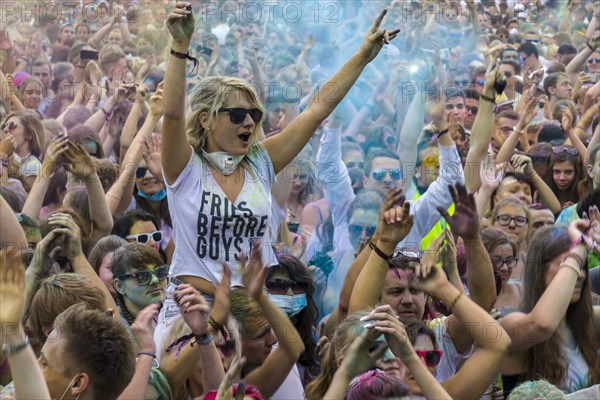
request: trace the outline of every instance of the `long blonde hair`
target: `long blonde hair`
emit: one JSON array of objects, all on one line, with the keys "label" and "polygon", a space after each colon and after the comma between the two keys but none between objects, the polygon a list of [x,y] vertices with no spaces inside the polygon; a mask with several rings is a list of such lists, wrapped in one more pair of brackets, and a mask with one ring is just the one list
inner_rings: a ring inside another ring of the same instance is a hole
[{"label": "long blonde hair", "polygon": [[[186,134],[189,142],[198,155],[205,146],[208,135],[214,132],[218,115],[218,110],[223,107],[229,95],[234,94],[242,96],[250,103],[252,107],[260,109],[263,113],[263,117],[255,126],[251,141],[251,147],[264,138],[264,133],[262,129],[262,123],[264,119],[265,109],[261,103],[255,89],[249,84],[241,79],[229,77],[216,76],[206,78],[201,81],[195,86],[190,95],[190,104],[192,112],[187,122]],[[201,126],[199,117],[202,112],[208,112],[208,117],[205,126]]]}]

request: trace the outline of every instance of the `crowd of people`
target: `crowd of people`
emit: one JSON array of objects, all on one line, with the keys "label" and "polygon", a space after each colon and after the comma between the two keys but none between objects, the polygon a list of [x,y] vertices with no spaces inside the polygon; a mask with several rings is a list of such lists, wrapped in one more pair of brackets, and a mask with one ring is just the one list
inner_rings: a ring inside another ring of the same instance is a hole
[{"label": "crowd of people", "polygon": [[357,0],[320,2],[83,0],[79,2],[2,2],[0,33],[0,399],[494,399],[600,399],[600,2],[575,0]]}]

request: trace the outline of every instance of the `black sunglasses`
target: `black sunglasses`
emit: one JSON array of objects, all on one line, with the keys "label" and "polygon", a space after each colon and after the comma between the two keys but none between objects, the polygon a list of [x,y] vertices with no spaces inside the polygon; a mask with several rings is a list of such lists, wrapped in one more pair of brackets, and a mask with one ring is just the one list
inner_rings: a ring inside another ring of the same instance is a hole
[{"label": "black sunglasses", "polygon": [[153,276],[156,276],[159,281],[166,279],[168,277],[169,269],[169,265],[163,265],[151,270],[147,270],[137,271],[133,273],[129,274],[123,274],[116,277],[116,279],[122,280],[130,278],[135,278],[137,284],[143,286],[150,285]]},{"label": "black sunglasses", "polygon": [[147,168],[145,167],[138,167],[136,171],[136,178],[139,179],[144,178],[147,172]]},{"label": "black sunglasses", "polygon": [[376,230],[376,226],[365,226],[352,224],[348,226],[349,233],[351,237],[358,237],[362,234],[363,229],[366,230],[366,236],[370,238],[373,236]]},{"label": "black sunglasses", "polygon": [[249,114],[253,121],[257,124],[259,123],[263,115],[262,111],[256,108],[251,109],[239,108],[221,108],[217,111],[220,113],[225,112],[229,113],[230,121],[234,124],[241,124],[246,119],[246,115]]},{"label": "black sunglasses", "polygon": [[465,107],[471,114],[476,115],[478,112],[478,107],[474,106],[465,106]]},{"label": "black sunglasses", "polygon": [[307,285],[303,283],[292,281],[288,281],[279,279],[275,279],[266,282],[265,285],[266,288],[269,293],[277,295],[282,295],[287,293],[290,288],[294,294],[301,294],[306,293]]}]

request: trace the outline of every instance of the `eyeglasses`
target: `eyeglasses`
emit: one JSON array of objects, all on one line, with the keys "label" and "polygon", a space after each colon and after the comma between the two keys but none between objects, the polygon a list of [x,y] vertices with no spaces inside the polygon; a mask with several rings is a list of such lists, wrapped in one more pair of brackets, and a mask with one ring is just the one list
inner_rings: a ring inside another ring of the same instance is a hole
[{"label": "eyeglasses", "polygon": [[122,280],[130,278],[135,278],[137,284],[143,286],[150,285],[153,276],[156,276],[159,281],[165,280],[168,276],[169,270],[169,265],[163,265],[151,270],[147,270],[137,271],[133,273],[129,274],[123,274],[116,277],[116,279]]},{"label": "eyeglasses", "polygon": [[470,81],[468,79],[466,80],[456,80],[454,81],[455,85],[460,86],[465,86],[469,85]]},{"label": "eyeglasses", "polygon": [[485,82],[485,80],[474,80],[473,83],[480,86],[484,86]]},{"label": "eyeglasses", "polygon": [[10,121],[9,123],[4,123],[0,126],[0,130],[3,131],[8,128],[9,131],[12,131],[18,127],[18,123],[17,125],[14,121]]},{"label": "eyeglasses", "polygon": [[465,106],[468,112],[469,111],[471,114],[476,115],[478,112],[478,107],[474,106]]},{"label": "eyeglasses", "polygon": [[261,120],[262,116],[262,111],[256,108],[251,109],[239,108],[221,108],[217,111],[220,113],[225,112],[229,113],[230,121],[234,124],[241,124],[246,118],[246,116],[248,113],[256,125]]},{"label": "eyeglasses", "polygon": [[592,64],[597,63],[595,64],[600,64],[600,58],[589,58],[587,61],[587,63],[591,65]]},{"label": "eyeglasses", "polygon": [[288,281],[279,279],[275,279],[266,282],[265,285],[266,288],[269,293],[277,295],[282,295],[287,293],[290,288],[294,294],[301,294],[306,293],[307,285],[303,283],[292,281]]},{"label": "eyeglasses", "polygon": [[512,268],[516,265],[517,261],[517,259],[513,257],[510,257],[506,259],[503,259],[499,257],[491,257],[491,261],[494,267],[494,268],[498,269],[502,268],[503,265],[506,264],[508,268]]},{"label": "eyeglasses", "polygon": [[149,234],[148,233],[144,233],[133,235],[128,235],[127,234],[126,239],[135,239],[137,243],[143,244],[147,244],[149,241],[151,237],[155,243],[159,243],[162,242],[163,234],[161,230],[156,231]]},{"label": "eyeglasses", "polygon": [[496,217],[496,221],[502,226],[509,226],[512,221],[514,221],[515,226],[520,227],[524,227],[528,222],[528,218],[523,216],[521,216],[511,217],[510,215],[506,215],[502,214],[504,215],[499,215]]},{"label": "eyeglasses", "polygon": [[376,168],[378,169],[374,169],[371,173],[372,178],[376,180],[376,181],[380,181],[384,180],[388,173],[389,173],[390,178],[394,180],[400,180],[402,177],[402,173],[400,169],[398,168],[391,168],[387,169],[383,168]]},{"label": "eyeglasses", "polygon": [[415,350],[418,356],[425,361],[426,365],[430,367],[435,367],[440,363],[443,352],[440,350]]},{"label": "eyeglasses", "polygon": [[554,154],[560,154],[564,152],[574,156],[579,154],[579,152],[577,148],[568,146],[554,146],[553,145],[552,150]]},{"label": "eyeglasses", "polygon": [[141,179],[144,178],[147,172],[147,168],[145,167],[138,167],[136,171],[136,177],[137,179]]}]

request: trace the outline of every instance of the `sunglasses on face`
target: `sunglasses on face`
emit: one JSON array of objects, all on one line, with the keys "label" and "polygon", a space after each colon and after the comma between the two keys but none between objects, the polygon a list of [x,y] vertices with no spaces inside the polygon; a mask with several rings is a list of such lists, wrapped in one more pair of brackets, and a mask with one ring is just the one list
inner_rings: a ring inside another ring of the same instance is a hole
[{"label": "sunglasses on face", "polygon": [[135,239],[137,243],[143,244],[147,244],[149,241],[151,237],[155,243],[159,243],[162,242],[163,235],[162,231],[158,230],[149,234],[147,233],[143,233],[134,235],[130,235],[126,236],[126,239]]},{"label": "sunglasses on face", "polygon": [[4,123],[0,126],[0,130],[5,131],[3,130],[9,129],[7,130],[11,131],[17,128],[19,126],[13,121],[8,122],[10,123]]},{"label": "sunglasses on face", "polygon": [[590,65],[595,63],[596,64],[600,64],[600,58],[589,58],[587,61],[588,65],[589,63]]},{"label": "sunglasses on face", "polygon": [[137,284],[143,286],[150,285],[153,276],[156,276],[159,281],[165,280],[168,276],[169,270],[169,265],[163,265],[151,270],[145,270],[139,271],[129,274],[123,274],[116,277],[116,279],[122,280],[130,278],[135,278]]},{"label": "sunglasses on face", "polygon": [[294,294],[301,294],[306,293],[307,285],[303,283],[292,281],[288,281],[279,279],[275,279],[266,282],[265,285],[266,288],[269,293],[277,295],[283,295],[287,293],[290,288]]},{"label": "sunglasses on face", "polygon": [[430,367],[436,367],[440,362],[442,354],[443,354],[441,350],[415,350],[418,356],[425,361],[426,365]]},{"label": "sunglasses on face", "polygon": [[255,124],[259,123],[262,117],[262,111],[256,108],[251,109],[239,108],[221,108],[217,111],[220,113],[225,112],[229,113],[230,121],[234,124],[238,125],[244,122],[246,115],[250,115]]},{"label": "sunglasses on face", "polygon": [[476,115],[478,111],[478,107],[474,106],[465,106],[468,112],[469,111],[471,114]]},{"label": "sunglasses on face", "polygon": [[484,86],[485,82],[485,80],[476,80],[474,81],[473,82],[473,83],[480,86]]},{"label": "sunglasses on face", "polygon": [[554,146],[553,145],[552,150],[554,154],[560,154],[564,152],[574,156],[579,154],[579,153],[578,149],[574,147],[564,146]]},{"label": "sunglasses on face", "polygon": [[371,237],[375,234],[376,226],[365,226],[353,224],[349,226],[349,233],[351,237],[360,237],[363,232],[363,230],[366,231],[366,235],[367,237]]},{"label": "sunglasses on face", "polygon": [[391,168],[387,169],[383,168],[378,168],[373,170],[371,174],[373,179],[377,180],[375,181],[380,181],[384,180],[388,173],[389,173],[390,178],[394,180],[400,180],[402,176],[401,170],[398,168]]},{"label": "sunglasses on face", "polygon": [[137,179],[141,179],[144,178],[147,172],[147,168],[145,167],[138,167],[136,171],[136,177]]},{"label": "sunglasses on face", "polygon": [[516,265],[517,261],[517,259],[513,257],[510,257],[506,259],[502,259],[501,257],[491,257],[491,261],[495,269],[501,269],[504,264],[506,264],[508,268],[512,268]]},{"label": "sunglasses on face", "polygon": [[535,44],[539,43],[539,39],[526,39],[525,42]]},{"label": "sunglasses on face", "polygon": [[515,226],[520,227],[524,227],[528,222],[528,218],[524,216],[520,216],[512,217],[509,215],[499,215],[495,218],[499,225],[504,226],[509,226],[512,221],[514,221]]}]

